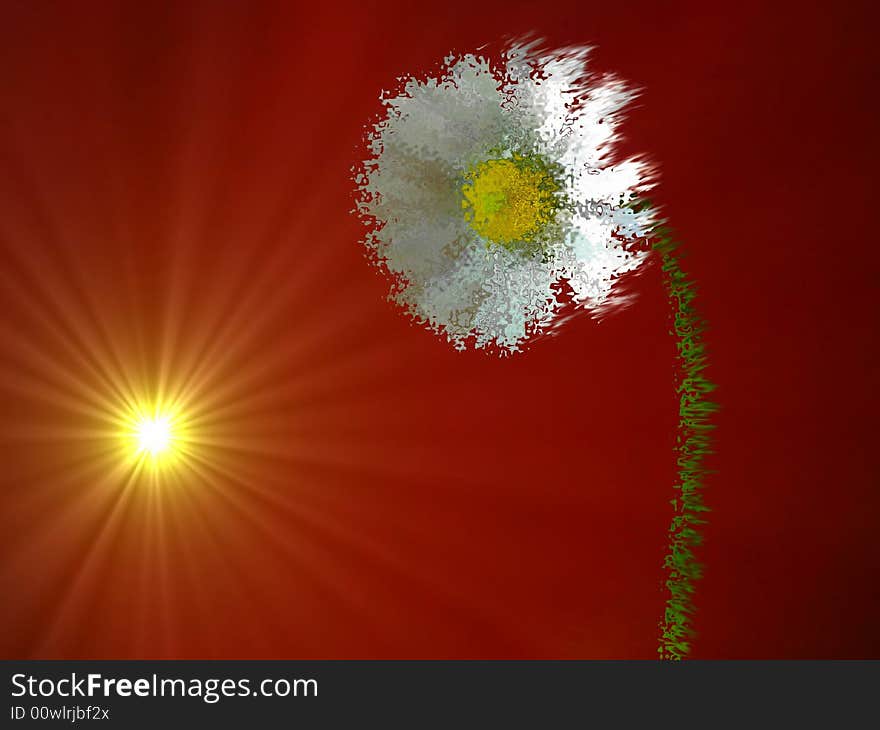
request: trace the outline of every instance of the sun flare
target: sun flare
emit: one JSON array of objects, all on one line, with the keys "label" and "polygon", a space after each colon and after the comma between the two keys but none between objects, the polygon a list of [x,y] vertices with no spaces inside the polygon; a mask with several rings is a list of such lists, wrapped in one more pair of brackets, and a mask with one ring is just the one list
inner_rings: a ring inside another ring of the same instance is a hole
[{"label": "sun flare", "polygon": [[121,420],[124,451],[128,454],[127,458],[137,464],[142,468],[151,467],[181,466],[191,449],[188,444],[190,431],[187,421],[178,404],[174,405],[164,402],[152,404],[140,403],[131,406],[128,415]]},{"label": "sun flare", "polygon": [[173,442],[173,434],[169,418],[144,419],[138,424],[137,433],[138,450],[155,457],[169,450]]}]

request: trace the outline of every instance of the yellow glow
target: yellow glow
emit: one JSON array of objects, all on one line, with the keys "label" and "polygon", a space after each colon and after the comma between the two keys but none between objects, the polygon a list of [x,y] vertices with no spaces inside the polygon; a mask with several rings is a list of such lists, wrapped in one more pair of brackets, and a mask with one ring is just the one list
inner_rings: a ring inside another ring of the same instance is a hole
[{"label": "yellow glow", "polygon": [[180,409],[179,405],[164,401],[150,404],[142,402],[129,404],[130,411],[122,420],[124,426],[121,435],[128,458],[142,468],[168,467],[173,465],[175,469],[184,465],[192,449],[188,421]]},{"label": "yellow glow", "polygon": [[168,418],[157,418],[155,419],[146,419],[140,422],[137,431],[138,447],[140,451],[146,452],[155,457],[171,448],[173,437],[170,423]]}]

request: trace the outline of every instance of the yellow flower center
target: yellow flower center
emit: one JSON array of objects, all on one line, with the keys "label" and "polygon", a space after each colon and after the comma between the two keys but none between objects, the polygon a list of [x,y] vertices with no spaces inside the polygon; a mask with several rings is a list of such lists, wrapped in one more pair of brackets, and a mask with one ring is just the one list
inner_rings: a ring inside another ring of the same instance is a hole
[{"label": "yellow flower center", "polygon": [[489,241],[509,247],[522,242],[532,242],[536,233],[554,218],[558,204],[559,186],[553,176],[540,161],[515,155],[513,158],[495,159],[479,163],[467,171],[462,189],[462,206],[466,220],[478,234]]}]

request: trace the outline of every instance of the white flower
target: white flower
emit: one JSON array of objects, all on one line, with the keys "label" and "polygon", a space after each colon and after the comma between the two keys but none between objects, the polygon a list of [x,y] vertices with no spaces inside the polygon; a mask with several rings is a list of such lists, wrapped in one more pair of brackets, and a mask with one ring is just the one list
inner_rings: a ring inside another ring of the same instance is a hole
[{"label": "white flower", "polygon": [[446,58],[437,78],[407,80],[399,94],[383,99],[387,113],[369,132],[370,157],[356,179],[359,193],[358,210],[371,228],[364,242],[395,282],[391,296],[413,316],[449,339],[457,348],[494,346],[504,351],[517,351],[525,340],[548,329],[559,314],[561,283],[568,282],[576,305],[594,311],[608,305],[614,282],[621,273],[635,269],[646,255],[635,246],[651,232],[651,213],[633,206],[650,186],[650,169],[637,158],[609,164],[621,110],[635,95],[614,77],[592,78],[586,71],[586,47],[549,53],[534,43],[518,43],[504,53],[499,67],[475,55]]}]

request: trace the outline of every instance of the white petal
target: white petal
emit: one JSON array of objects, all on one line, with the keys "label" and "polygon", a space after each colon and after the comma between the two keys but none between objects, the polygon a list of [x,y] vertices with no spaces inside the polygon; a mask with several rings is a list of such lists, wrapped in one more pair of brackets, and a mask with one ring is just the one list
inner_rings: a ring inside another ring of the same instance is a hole
[{"label": "white petal", "polygon": [[[616,279],[639,266],[647,254],[634,251],[632,244],[650,235],[654,221],[649,211],[634,212],[632,205],[652,186],[653,170],[641,159],[610,162],[622,110],[636,94],[614,77],[591,78],[586,71],[587,48],[575,48],[547,54],[535,43],[513,45],[498,76],[485,59],[469,55],[450,59],[441,77],[421,81],[410,78],[402,93],[386,98],[387,116],[375,125],[370,142],[372,155],[358,181],[361,194],[358,209],[375,226],[365,239],[404,286],[395,296],[417,318],[461,348],[471,341],[475,346],[517,351],[526,339],[552,327],[560,307],[555,292],[560,281],[568,279],[579,305],[594,312],[610,304]],[[561,180],[566,206],[549,232],[542,253],[533,256],[482,241],[464,220],[460,190],[462,173],[477,161],[515,154],[539,154],[564,171]]]}]

